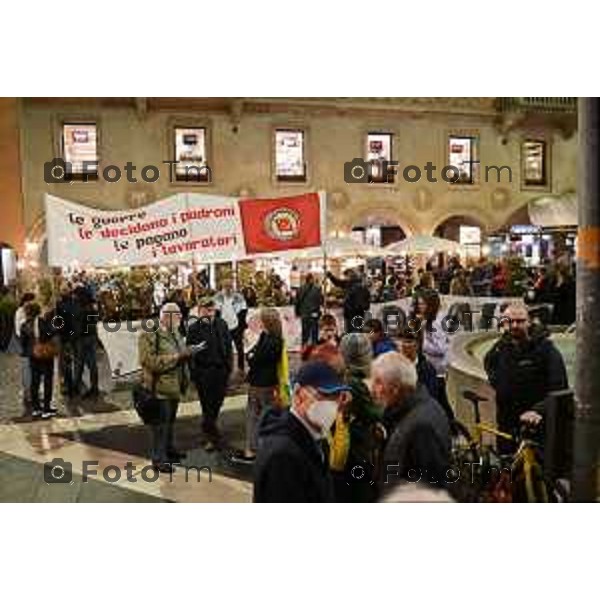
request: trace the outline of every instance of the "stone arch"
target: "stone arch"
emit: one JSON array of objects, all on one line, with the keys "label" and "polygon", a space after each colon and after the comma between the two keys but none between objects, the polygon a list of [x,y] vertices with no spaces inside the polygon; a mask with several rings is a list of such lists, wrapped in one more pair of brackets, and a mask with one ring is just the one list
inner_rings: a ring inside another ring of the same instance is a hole
[{"label": "stone arch", "polygon": [[526,203],[522,203],[517,207],[513,207],[513,209],[502,221],[502,223],[499,228],[502,229],[510,228],[513,225],[527,225],[531,224],[531,222],[528,211],[528,206],[529,202],[524,202]]},{"label": "stone arch", "polygon": [[555,193],[524,192],[510,196],[510,200],[505,207],[499,208],[494,212],[493,227],[494,230],[503,229],[506,225],[517,224],[528,224],[528,220],[522,223],[516,223],[514,220],[520,216],[525,217],[528,205],[533,202],[542,198],[554,197],[561,198],[565,193]]},{"label": "stone arch", "polygon": [[349,230],[356,226],[375,225],[377,224],[397,226],[402,230],[407,237],[414,234],[417,228],[404,214],[400,214],[397,206],[383,205],[380,204],[375,206],[371,205],[360,206],[353,210],[347,210],[339,216],[339,224]]},{"label": "stone arch", "polygon": [[452,226],[460,224],[469,225],[480,227],[482,233],[486,233],[491,227],[491,223],[485,219],[483,219],[478,215],[477,217],[460,212],[448,214],[437,220],[431,228],[431,235],[441,237],[445,237],[442,233],[443,228],[446,226]]}]

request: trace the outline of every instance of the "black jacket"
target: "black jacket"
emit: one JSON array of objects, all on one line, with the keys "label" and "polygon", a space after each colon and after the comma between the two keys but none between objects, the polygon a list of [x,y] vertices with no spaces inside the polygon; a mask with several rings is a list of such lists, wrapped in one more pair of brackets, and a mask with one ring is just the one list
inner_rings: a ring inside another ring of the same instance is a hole
[{"label": "black jacket", "polygon": [[554,324],[571,325],[576,319],[576,287],[575,280],[571,278],[559,286],[555,287],[551,295],[551,300],[555,306],[552,314],[552,320]]},{"label": "black jacket", "polygon": [[547,332],[534,326],[528,339],[523,342],[516,342],[509,333],[504,334],[494,345],[485,356],[484,365],[490,383],[496,392],[497,421],[500,429],[512,434],[518,429],[520,415],[529,410],[534,410],[543,415],[545,398],[550,391],[568,389],[568,380],[566,370],[562,356],[548,337]]},{"label": "black jacket", "polygon": [[248,356],[249,371],[248,374],[248,383],[253,386],[262,387],[268,387],[277,385],[278,381],[277,374],[277,368],[280,361],[283,348],[283,342],[281,338],[267,333],[263,331],[260,336],[258,341],[254,347],[249,351]]},{"label": "black jacket", "polygon": [[73,315],[72,319],[73,333],[72,339],[80,339],[89,336],[97,336],[97,325],[99,320],[98,307],[88,293],[83,290],[79,290],[74,295],[74,299],[70,307]]},{"label": "black jacket", "polygon": [[424,385],[431,397],[439,401],[442,394],[441,385],[434,367],[427,359],[421,351],[418,355],[416,367],[418,382],[423,385]]},{"label": "black jacket", "polygon": [[334,500],[332,483],[327,462],[318,444],[303,424],[291,412],[272,410],[264,415],[259,427],[258,450],[254,474],[254,502],[330,502]]},{"label": "black jacket", "polygon": [[314,284],[304,285],[299,289],[295,304],[295,315],[301,318],[318,317],[323,303],[323,296],[320,288]]},{"label": "black jacket", "polygon": [[210,370],[223,370],[230,374],[232,370],[233,362],[232,339],[226,322],[219,317],[215,317],[211,322],[205,319],[197,319],[190,325],[186,341],[187,345],[194,345],[205,342],[207,346],[195,354],[192,359],[191,365],[192,379],[196,380],[202,376],[203,371]]},{"label": "black jacket", "polygon": [[369,310],[370,306],[370,293],[367,287],[361,281],[358,277],[353,278],[346,280],[337,278],[332,273],[327,273],[328,277],[335,286],[344,289],[343,313],[345,319],[351,319],[356,316],[364,317],[365,312]]},{"label": "black jacket", "polygon": [[[28,319],[22,324],[20,333],[21,351],[21,356],[31,358],[33,358],[33,347],[36,341],[34,334],[35,328],[35,319]],[[42,317],[41,315],[38,319],[39,342],[49,342],[53,337],[57,335],[57,329],[51,324],[55,313],[51,312]]]},{"label": "black jacket", "polygon": [[438,402],[432,399],[423,385],[419,385],[415,393],[399,405],[387,408],[384,413],[383,421],[388,437],[384,452],[382,474],[383,478],[382,492],[386,492],[389,485],[400,480],[419,481],[438,487],[446,487],[450,462],[451,437],[448,419],[443,409]]},{"label": "black jacket", "polygon": [[74,322],[76,309],[74,299],[72,294],[65,294],[59,299],[56,306],[56,313],[62,320],[57,320],[57,324],[59,328],[59,336],[62,342],[72,341],[74,336]]}]

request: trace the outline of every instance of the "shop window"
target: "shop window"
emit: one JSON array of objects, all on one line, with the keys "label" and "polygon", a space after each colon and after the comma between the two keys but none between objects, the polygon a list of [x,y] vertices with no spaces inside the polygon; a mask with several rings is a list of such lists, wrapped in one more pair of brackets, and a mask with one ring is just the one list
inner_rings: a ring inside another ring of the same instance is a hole
[{"label": "shop window", "polygon": [[353,229],[350,235],[351,239],[359,243],[365,243],[366,234],[365,229],[366,228],[360,228],[356,227],[358,228],[353,228]]},{"label": "shop window", "polygon": [[[474,136],[450,136],[448,143],[448,166],[454,167],[458,173],[458,179],[453,183],[460,184],[473,184],[476,180],[476,164],[473,162],[477,160],[477,148],[478,138]],[[448,177],[456,176],[450,171]]]},{"label": "shop window", "polygon": [[525,186],[546,186],[548,181],[547,174],[547,145],[545,141],[537,140],[525,140],[522,145],[522,180]]},{"label": "shop window", "polygon": [[275,168],[277,181],[284,182],[305,182],[307,178],[307,172],[305,158],[305,135],[304,131],[295,129],[277,129],[275,132]]},{"label": "shop window", "polygon": [[98,162],[97,135],[97,127],[96,123],[64,123],[62,129],[62,137],[61,141],[63,157],[66,163],[70,164],[71,174],[73,179],[83,179],[84,175],[84,163],[95,163],[85,165],[85,173],[87,179],[97,179],[98,175],[97,160]]},{"label": "shop window", "polygon": [[459,242],[464,249],[467,257],[479,258],[481,255],[481,231],[480,227],[474,226],[469,226],[459,225]]},{"label": "shop window", "polygon": [[369,183],[394,183],[394,167],[388,163],[392,160],[392,145],[393,135],[389,133],[369,133],[367,137],[367,155],[366,160],[371,165]]},{"label": "shop window", "polygon": [[211,178],[211,172],[208,164],[207,157],[206,128],[200,127],[175,127],[174,135],[175,155],[176,162],[174,172],[175,180],[181,182],[210,182]]}]

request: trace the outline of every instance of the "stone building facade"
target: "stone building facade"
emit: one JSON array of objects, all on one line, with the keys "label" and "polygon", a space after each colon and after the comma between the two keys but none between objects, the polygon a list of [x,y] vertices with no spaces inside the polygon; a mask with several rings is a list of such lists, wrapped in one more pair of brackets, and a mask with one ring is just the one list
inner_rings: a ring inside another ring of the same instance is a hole
[{"label": "stone building facade", "polygon": [[[36,98],[1,100],[0,109],[0,192],[5,213],[0,221],[0,240],[22,252],[25,240],[41,243],[44,238],[43,200],[45,192],[101,209],[120,209],[139,206],[181,191],[269,197],[321,190],[328,192],[328,227],[330,232],[347,233],[354,227],[380,224],[400,226],[405,234],[431,233],[446,220],[459,217],[478,224],[486,233],[500,228],[532,199],[575,191],[577,142],[575,99],[415,98]],[[48,184],[44,180],[44,163],[61,154],[62,124],[66,122],[92,122],[97,125],[100,168],[110,163],[122,167],[129,161],[139,167],[156,164],[162,169],[159,181],[131,183],[124,177],[114,183],[99,181]],[[181,183],[169,181],[168,166],[161,161],[173,159],[173,129],[178,126],[206,128],[207,155],[211,173],[211,183]],[[367,134],[374,132],[392,133],[392,158],[400,163],[393,183],[345,183],[343,163],[365,157]],[[300,182],[280,182],[275,176],[274,136],[277,129],[303,130],[307,180]],[[477,139],[478,179],[472,184],[451,184],[438,177],[442,167],[448,164],[448,141],[451,136],[471,136]],[[521,176],[521,148],[527,138],[546,141],[549,178],[544,186],[525,186]],[[437,182],[428,182],[424,170],[418,182],[406,181],[401,173],[408,164],[423,168],[429,161],[437,167]],[[511,167],[512,182],[506,169],[498,174],[491,169],[485,182],[484,168],[491,165]]]}]

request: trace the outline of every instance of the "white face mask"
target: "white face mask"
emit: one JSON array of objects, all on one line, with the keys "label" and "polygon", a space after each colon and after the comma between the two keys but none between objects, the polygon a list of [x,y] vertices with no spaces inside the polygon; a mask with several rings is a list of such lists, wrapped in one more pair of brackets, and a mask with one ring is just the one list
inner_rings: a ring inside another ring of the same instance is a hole
[{"label": "white face mask", "polygon": [[307,417],[313,424],[321,428],[321,432],[324,436],[328,432],[336,420],[338,405],[336,401],[322,400],[313,402],[307,410]]}]

